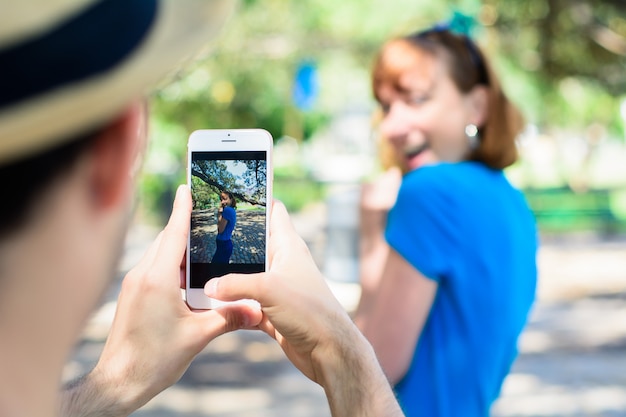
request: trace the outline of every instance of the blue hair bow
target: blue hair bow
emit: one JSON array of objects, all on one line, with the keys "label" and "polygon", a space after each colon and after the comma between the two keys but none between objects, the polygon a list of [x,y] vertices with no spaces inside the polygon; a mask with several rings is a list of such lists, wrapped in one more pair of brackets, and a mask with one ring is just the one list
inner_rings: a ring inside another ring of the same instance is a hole
[{"label": "blue hair bow", "polygon": [[436,24],[431,30],[436,31],[440,31],[447,30],[453,33],[470,37],[472,32],[477,25],[476,20],[472,17],[464,14],[458,11],[454,11],[452,17],[447,21],[441,22]]}]

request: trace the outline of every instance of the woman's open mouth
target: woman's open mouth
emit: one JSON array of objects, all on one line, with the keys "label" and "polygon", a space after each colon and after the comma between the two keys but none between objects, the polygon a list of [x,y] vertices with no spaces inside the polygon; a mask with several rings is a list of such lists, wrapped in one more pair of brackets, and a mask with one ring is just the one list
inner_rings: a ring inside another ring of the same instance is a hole
[{"label": "woman's open mouth", "polygon": [[418,146],[405,150],[404,156],[405,156],[408,169],[413,170],[418,168],[427,162],[430,158],[428,154],[424,152],[430,149],[428,142],[424,142]]},{"label": "woman's open mouth", "polygon": [[429,143],[425,142],[418,146],[405,151],[405,157],[408,159],[414,158],[424,151],[429,148]]}]

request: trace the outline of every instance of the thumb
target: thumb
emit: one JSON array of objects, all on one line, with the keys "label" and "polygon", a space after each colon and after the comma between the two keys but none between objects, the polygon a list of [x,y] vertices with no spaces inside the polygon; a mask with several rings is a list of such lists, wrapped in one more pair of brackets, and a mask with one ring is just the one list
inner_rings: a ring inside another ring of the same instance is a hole
[{"label": "thumb", "polygon": [[266,273],[258,273],[256,274],[230,274],[217,278],[213,278],[206,283],[204,290],[205,294],[209,297],[224,301],[233,301],[243,299],[250,299],[257,300],[262,306],[267,304],[269,300],[265,299],[268,292],[264,289]]},{"label": "thumb", "polygon": [[233,303],[211,310],[203,311],[193,315],[195,322],[195,329],[194,333],[203,335],[204,345],[222,334],[241,329],[249,329],[254,328],[262,321],[262,314],[261,310],[246,304]]}]

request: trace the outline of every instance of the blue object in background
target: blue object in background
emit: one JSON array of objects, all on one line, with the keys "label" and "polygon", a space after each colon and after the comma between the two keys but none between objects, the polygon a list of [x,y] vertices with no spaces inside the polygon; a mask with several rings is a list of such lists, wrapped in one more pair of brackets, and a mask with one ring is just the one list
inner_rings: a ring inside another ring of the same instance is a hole
[{"label": "blue object in background", "polygon": [[292,97],[294,104],[300,109],[304,111],[311,109],[317,97],[319,89],[317,75],[317,69],[315,63],[310,60],[305,60],[298,65],[295,76]]}]

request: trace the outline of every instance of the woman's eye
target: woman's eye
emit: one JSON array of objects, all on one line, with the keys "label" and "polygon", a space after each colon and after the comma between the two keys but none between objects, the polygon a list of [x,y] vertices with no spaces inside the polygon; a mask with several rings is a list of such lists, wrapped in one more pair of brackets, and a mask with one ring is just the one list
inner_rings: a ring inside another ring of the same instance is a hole
[{"label": "woman's eye", "polygon": [[384,114],[388,114],[390,110],[390,105],[385,103],[381,103],[380,106],[381,109]]},{"label": "woman's eye", "polygon": [[428,96],[425,94],[419,94],[417,95],[411,96],[409,102],[414,105],[418,105],[422,104],[428,100]]}]

